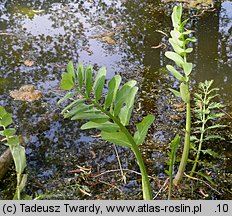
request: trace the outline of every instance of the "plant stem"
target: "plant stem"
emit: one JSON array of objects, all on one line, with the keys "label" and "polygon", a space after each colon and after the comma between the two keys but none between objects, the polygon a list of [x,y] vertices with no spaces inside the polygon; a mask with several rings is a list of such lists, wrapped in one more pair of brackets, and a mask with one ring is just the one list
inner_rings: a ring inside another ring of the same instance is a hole
[{"label": "plant stem", "polygon": [[99,109],[107,115],[119,126],[121,131],[126,135],[131,145],[131,148],[137,160],[142,176],[142,180],[143,198],[145,200],[152,200],[152,196],[150,184],[148,176],[144,162],[140,151],[138,146],[135,142],[132,136],[129,132],[126,127],[121,124],[120,120],[113,116],[112,114],[105,110],[101,107],[98,104],[94,103]]},{"label": "plant stem", "polygon": [[76,89],[82,96],[86,97],[86,99],[101,111],[105,114],[111,119],[119,126],[121,131],[125,134],[129,141],[131,145],[131,149],[133,152],[135,156],[139,166],[142,177],[142,183],[143,199],[146,200],[152,200],[152,197],[151,188],[148,176],[145,165],[143,160],[142,155],[137,144],[135,143],[134,139],[131,134],[127,129],[120,121],[119,119],[114,116],[109,112],[103,108],[96,102],[89,97],[85,95],[81,92],[79,88],[76,87]]},{"label": "plant stem", "polygon": [[186,105],[186,122],[185,137],[184,148],[181,160],[178,171],[175,177],[174,182],[175,185],[178,185],[182,178],[184,173],[188,158],[190,146],[190,140],[191,122],[191,110],[190,103],[189,101]]},{"label": "plant stem", "polygon": [[205,129],[205,125],[206,121],[205,123],[206,113],[205,115],[206,111],[206,107],[205,103],[207,95],[206,92],[204,98],[202,105],[203,103],[202,110],[202,121],[201,134],[200,138],[199,145],[196,158],[195,159],[193,167],[190,173],[191,178],[192,177],[194,172],[195,172],[197,164],[199,159],[202,146],[204,135]]}]

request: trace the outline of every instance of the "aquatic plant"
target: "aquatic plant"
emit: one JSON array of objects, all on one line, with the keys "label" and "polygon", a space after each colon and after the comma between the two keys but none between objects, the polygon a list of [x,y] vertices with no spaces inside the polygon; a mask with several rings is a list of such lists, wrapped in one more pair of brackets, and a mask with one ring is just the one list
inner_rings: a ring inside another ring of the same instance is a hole
[{"label": "aquatic plant", "polygon": [[6,142],[6,143],[9,147],[14,161],[17,178],[17,185],[15,194],[13,199],[21,200],[21,193],[25,186],[27,179],[27,175],[23,173],[26,167],[26,158],[25,149],[24,147],[20,145],[19,136],[15,136],[16,130],[16,129],[12,127],[7,127],[12,124],[13,120],[12,119],[12,114],[7,112],[4,107],[0,106],[0,128],[1,128],[0,132],[0,136],[5,137],[0,141],[2,142]]},{"label": "aquatic plant", "polygon": [[174,181],[175,184],[178,184],[182,178],[187,162],[189,153],[190,145],[191,118],[190,97],[189,85],[190,81],[190,76],[193,67],[192,63],[187,62],[187,54],[191,53],[193,49],[186,46],[191,42],[195,42],[197,40],[193,37],[189,36],[192,32],[191,30],[185,30],[185,26],[188,20],[181,21],[182,13],[182,6],[178,5],[173,8],[172,16],[171,16],[174,29],[170,33],[172,37],[168,40],[172,46],[174,51],[169,51],[165,52],[165,56],[170,59],[174,61],[176,65],[176,67],[169,65],[166,66],[169,71],[173,74],[175,78],[181,82],[179,91],[172,89],[170,89],[176,96],[181,98],[185,102],[186,106],[186,119],[185,136],[184,147],[180,164],[176,175]]},{"label": "aquatic plant", "polygon": [[194,111],[196,117],[196,121],[194,122],[197,127],[195,127],[194,136],[191,136],[191,140],[193,141],[195,145],[198,145],[198,149],[193,147],[196,151],[196,155],[192,169],[189,176],[193,176],[195,172],[197,165],[199,163],[200,153],[211,155],[213,157],[219,157],[217,153],[210,149],[202,150],[202,146],[204,142],[214,139],[224,139],[219,135],[215,134],[210,131],[221,128],[226,127],[226,125],[222,125],[214,122],[225,114],[218,110],[224,107],[221,103],[212,101],[215,97],[219,96],[215,92],[219,90],[218,88],[212,88],[213,80],[209,81],[205,80],[204,83],[200,82],[198,87],[198,91],[195,95],[194,102],[195,100],[195,105],[196,109]]},{"label": "aquatic plant", "polygon": [[170,147],[170,151],[168,152],[169,160],[166,161],[166,163],[169,167],[169,169],[167,170],[165,170],[165,172],[169,177],[169,187],[168,196],[168,200],[172,199],[171,198],[173,183],[173,168],[175,163],[176,157],[176,152],[178,147],[180,143],[180,136],[177,134],[173,140],[171,142]]},{"label": "aquatic plant", "polygon": [[67,68],[67,72],[62,74],[61,88],[70,91],[58,102],[59,104],[67,100],[71,101],[61,112],[65,118],[71,118],[71,120],[89,120],[81,126],[81,130],[92,129],[96,129],[100,130],[102,139],[121,146],[126,146],[132,150],[137,160],[142,176],[142,180],[143,198],[147,200],[152,199],[151,189],[146,169],[139,147],[143,142],[146,136],[148,129],[154,121],[154,115],[147,115],[140,123],[136,124],[137,131],[132,135],[130,131],[126,128],[129,124],[134,104],[134,101],[138,88],[135,80],[128,81],[120,89],[121,75],[115,75],[108,83],[108,92],[105,97],[102,94],[103,88],[105,83],[106,71],[105,67],[100,68],[93,83],[93,70],[92,66],[84,67],[82,63],[79,63],[76,72],[72,62],[69,62]]}]

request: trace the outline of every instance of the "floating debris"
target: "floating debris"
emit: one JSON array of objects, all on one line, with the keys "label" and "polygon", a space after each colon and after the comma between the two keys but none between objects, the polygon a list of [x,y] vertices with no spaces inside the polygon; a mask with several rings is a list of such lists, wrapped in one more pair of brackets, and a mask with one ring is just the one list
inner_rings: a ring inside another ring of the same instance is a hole
[{"label": "floating debris", "polygon": [[32,60],[25,60],[24,62],[25,66],[29,67],[33,66],[35,62]]},{"label": "floating debris", "polygon": [[116,41],[110,37],[108,36],[104,37],[100,40],[103,42],[109,44],[114,44],[112,45],[116,44]]},{"label": "floating debris", "polygon": [[35,90],[34,86],[32,85],[26,85],[22,86],[19,90],[10,91],[10,96],[16,100],[26,101],[31,102],[37,100],[39,100],[42,96],[42,92],[38,90]]},{"label": "floating debris", "polygon": [[110,44],[114,44],[112,45],[116,44],[116,42],[112,37],[114,36],[114,32],[108,32],[104,33],[92,36],[89,38],[96,39],[94,38],[99,38],[102,40],[100,41],[106,43]]}]

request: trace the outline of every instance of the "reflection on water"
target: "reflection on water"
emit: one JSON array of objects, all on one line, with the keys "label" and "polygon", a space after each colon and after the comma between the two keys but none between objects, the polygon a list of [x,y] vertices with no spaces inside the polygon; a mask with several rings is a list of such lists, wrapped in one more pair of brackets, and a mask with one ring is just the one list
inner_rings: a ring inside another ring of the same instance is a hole
[{"label": "reflection on water", "polygon": [[[157,122],[166,121],[167,116],[163,115],[163,110],[172,110],[165,102],[167,99],[165,94],[168,87],[178,85],[173,79],[168,76],[163,68],[169,61],[164,57],[165,45],[169,47],[167,34],[172,29],[170,19],[171,5],[162,5],[159,1],[141,0],[111,1],[104,0],[90,1],[53,0],[19,1],[0,1],[0,105],[6,106],[8,110],[13,112],[15,120],[18,126],[18,131],[22,133],[27,144],[28,163],[29,169],[39,179],[33,184],[38,185],[52,177],[56,171],[62,170],[59,175],[65,175],[67,169],[76,169],[75,164],[96,166],[100,164],[103,170],[112,167],[107,163],[113,160],[117,163],[112,149],[103,154],[100,146],[96,145],[97,157],[92,160],[90,152],[94,148],[91,143],[96,143],[95,139],[87,137],[80,132],[78,122],[70,123],[57,115],[56,103],[60,96],[59,85],[61,74],[65,69],[67,62],[72,59],[75,63],[80,61],[86,64],[93,64],[95,69],[105,65],[108,71],[107,78],[111,78],[115,73],[121,73],[123,77],[132,77],[140,81],[141,89],[141,112],[148,112],[153,111],[159,114]],[[232,100],[232,51],[232,2],[224,1],[217,9],[201,14],[195,10],[189,11],[185,10],[184,16],[192,16],[189,28],[194,29],[198,42],[193,45],[195,49],[190,58],[194,63],[193,79],[197,82],[207,79],[215,79],[215,86],[219,87],[222,101],[227,104]],[[9,95],[9,91],[17,89],[26,84],[32,84],[44,94],[42,101],[31,104],[13,100]],[[168,145],[170,133],[155,131],[155,139]],[[111,34],[115,44],[110,44],[103,40],[103,34]],[[33,65],[29,66],[24,61],[33,61]],[[131,165],[126,160],[124,169]],[[103,163],[104,154],[108,161]],[[125,154],[131,155],[125,149]]]}]

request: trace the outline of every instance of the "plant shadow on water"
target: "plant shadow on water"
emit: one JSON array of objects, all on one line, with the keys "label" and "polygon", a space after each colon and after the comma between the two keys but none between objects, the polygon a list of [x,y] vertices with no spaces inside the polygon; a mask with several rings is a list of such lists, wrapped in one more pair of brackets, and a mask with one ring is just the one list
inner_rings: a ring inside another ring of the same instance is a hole
[{"label": "plant shadow on water", "polygon": [[[29,174],[26,192],[34,197],[43,194],[46,199],[141,199],[142,195],[140,186],[141,176],[126,170],[127,184],[121,181],[121,174],[117,171],[119,167],[113,146],[95,138],[97,131],[87,132],[80,131],[81,123],[68,121],[59,115],[57,103],[63,93],[59,89],[61,74],[65,71],[68,61],[72,59],[76,63],[93,64],[95,69],[106,66],[108,72],[107,79],[112,78],[115,73],[120,73],[125,81],[134,78],[140,83],[139,94],[135,109],[134,122],[146,114],[153,113],[156,117],[154,125],[150,130],[146,145],[141,146],[150,177],[154,194],[161,188],[167,177],[164,173],[168,144],[177,132],[183,135],[181,131],[184,126],[184,114],[181,108],[181,104],[169,93],[168,88],[178,86],[175,80],[170,77],[164,67],[168,60],[164,57],[165,47],[171,27],[170,17],[172,4],[161,5],[159,1],[100,1],[74,3],[68,0],[62,1],[17,1],[18,5],[13,1],[1,1],[0,6],[0,73],[0,105],[5,107],[14,114],[14,121],[17,128],[18,134],[22,134],[22,141],[25,145],[27,156],[27,170]],[[185,10],[185,16],[194,17],[190,21],[191,29],[195,30],[198,41],[194,46],[194,51],[191,55],[191,61],[196,64],[193,70],[193,79],[197,83],[206,79],[215,79],[215,86],[220,88],[221,101],[227,106],[226,112],[232,114],[231,94],[232,82],[231,68],[232,64],[231,14],[232,2],[226,1],[213,10],[203,13],[197,10]],[[221,195],[212,190],[207,194],[202,194],[207,187],[201,182],[195,181],[186,189],[180,187],[174,194],[175,198],[216,199],[231,199],[231,139],[231,118],[222,119],[227,122],[228,128],[224,130],[226,141],[207,144],[222,156],[222,160],[215,160],[205,157],[204,161],[211,164],[206,170],[215,182]],[[43,98],[32,103],[12,100],[8,92],[17,89],[26,84],[32,84],[43,93]],[[136,162],[128,149],[122,147],[117,149],[124,169],[139,171]],[[12,194],[8,191],[3,191],[4,187],[10,187],[15,188],[11,171],[1,182],[1,199],[11,198]],[[78,165],[92,170],[79,173],[70,173],[70,171],[79,169]],[[167,199],[167,191],[159,194],[158,198]],[[95,175],[112,170],[113,171],[97,177]]]}]

